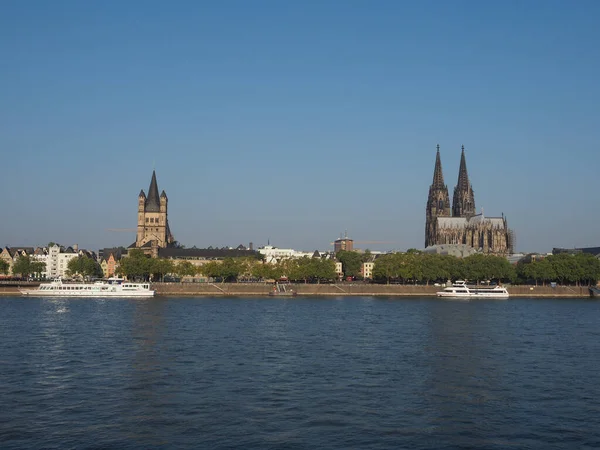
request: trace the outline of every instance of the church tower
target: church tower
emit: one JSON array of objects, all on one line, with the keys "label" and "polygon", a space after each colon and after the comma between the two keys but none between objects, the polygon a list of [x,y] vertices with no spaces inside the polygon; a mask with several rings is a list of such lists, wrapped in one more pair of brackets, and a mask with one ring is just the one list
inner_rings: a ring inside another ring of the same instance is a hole
[{"label": "church tower", "polygon": [[440,154],[440,147],[438,143],[433,179],[433,182],[429,189],[429,194],[426,209],[426,226],[425,247],[436,244],[435,240],[436,234],[436,227],[437,217],[450,216],[450,205],[448,189],[444,182]]},{"label": "church tower", "polygon": [[467,170],[464,150],[464,146],[462,146],[462,150],[457,184],[454,189],[452,212],[452,217],[464,217],[468,218],[474,216],[476,211],[475,206],[474,193],[468,178],[468,174]]},{"label": "church tower", "polygon": [[159,197],[155,171],[153,172],[147,197],[142,189],[138,197],[138,217],[137,228],[136,247],[142,247],[161,248],[166,247],[174,241],[168,222],[168,199],[164,190]]}]

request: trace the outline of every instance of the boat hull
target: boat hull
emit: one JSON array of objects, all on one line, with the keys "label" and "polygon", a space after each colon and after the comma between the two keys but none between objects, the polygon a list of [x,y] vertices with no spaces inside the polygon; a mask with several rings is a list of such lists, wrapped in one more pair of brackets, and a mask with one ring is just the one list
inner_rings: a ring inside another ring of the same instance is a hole
[{"label": "boat hull", "polygon": [[149,298],[154,296],[155,291],[149,290],[151,291],[109,292],[96,292],[92,291],[88,292],[79,292],[75,291],[71,292],[57,292],[33,290],[20,289],[22,296],[33,297],[71,298]]},{"label": "boat hull", "polygon": [[508,299],[510,294],[498,293],[487,293],[483,294],[475,293],[446,293],[448,292],[436,292],[437,297],[446,298],[452,298],[457,299],[455,298],[466,299]]}]

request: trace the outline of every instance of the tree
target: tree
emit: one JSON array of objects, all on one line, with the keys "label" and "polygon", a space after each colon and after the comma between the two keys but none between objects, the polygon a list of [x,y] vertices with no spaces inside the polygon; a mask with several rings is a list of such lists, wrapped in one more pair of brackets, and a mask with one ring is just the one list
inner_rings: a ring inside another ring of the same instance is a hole
[{"label": "tree", "polygon": [[0,259],[0,273],[7,275],[9,272],[10,268],[10,264],[4,260]]},{"label": "tree", "polygon": [[360,275],[360,271],[362,262],[362,255],[357,252],[340,250],[336,255],[336,257],[342,264],[342,270],[346,277],[355,277]]},{"label": "tree", "polygon": [[103,274],[102,270],[98,262],[93,259],[86,256],[78,256],[78,257],[70,259],[67,265],[67,273],[71,276],[78,274],[84,277],[101,277]]},{"label": "tree", "polygon": [[143,250],[137,249],[131,249],[128,254],[128,256],[121,259],[119,264],[118,273],[129,278],[137,278],[147,281],[152,271],[152,261],[150,257],[144,254]]},{"label": "tree", "polygon": [[22,277],[26,277],[30,275],[31,271],[31,258],[27,255],[22,255],[17,257],[16,261],[13,263],[13,267],[12,271],[14,275],[18,275]]},{"label": "tree", "polygon": [[180,261],[175,265],[173,267],[174,272],[181,277],[188,276],[194,276],[198,272],[197,267],[190,262],[183,260],[185,261]]},{"label": "tree", "polygon": [[162,258],[150,259],[150,272],[151,270],[153,280],[163,280],[165,275],[174,272],[174,264],[172,260]]}]

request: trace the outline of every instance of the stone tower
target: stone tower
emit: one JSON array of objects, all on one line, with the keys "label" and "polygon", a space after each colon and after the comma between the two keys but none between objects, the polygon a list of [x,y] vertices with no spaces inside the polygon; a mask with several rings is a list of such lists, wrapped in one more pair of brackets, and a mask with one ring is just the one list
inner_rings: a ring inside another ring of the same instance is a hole
[{"label": "stone tower", "polygon": [[136,247],[144,247],[161,248],[166,247],[174,241],[168,222],[168,199],[164,190],[159,197],[155,171],[153,172],[147,198],[143,190],[141,190],[138,199],[138,215]]},{"label": "stone tower", "polygon": [[452,217],[473,217],[476,213],[474,195],[471,183],[469,182],[464,150],[464,146],[462,146],[462,150],[457,184],[454,189],[452,209]]},{"label": "stone tower", "polygon": [[433,182],[429,189],[429,194],[426,209],[426,226],[425,247],[435,244],[437,217],[450,216],[450,205],[448,189],[444,182],[440,155],[439,144],[438,144],[433,178]]}]

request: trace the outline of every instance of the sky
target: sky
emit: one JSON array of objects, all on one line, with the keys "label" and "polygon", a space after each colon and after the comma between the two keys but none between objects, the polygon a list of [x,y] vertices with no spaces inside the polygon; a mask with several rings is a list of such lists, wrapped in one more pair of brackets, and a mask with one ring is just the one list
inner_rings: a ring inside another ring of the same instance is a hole
[{"label": "sky", "polygon": [[1,196],[0,246],[45,245],[51,241],[93,249],[134,243],[139,190],[147,190],[155,168],[159,186],[169,197],[169,224],[176,239],[188,247],[266,245],[303,250],[332,249],[331,243],[345,231],[361,249],[394,250],[423,247],[426,202],[439,143],[445,180],[452,197],[463,144],[477,208],[492,216],[504,214],[515,233],[517,251],[546,252],[555,247],[600,246],[597,176],[600,165],[600,70],[600,2],[593,0],[567,1],[330,1],[102,1],[0,1],[0,184]]}]

